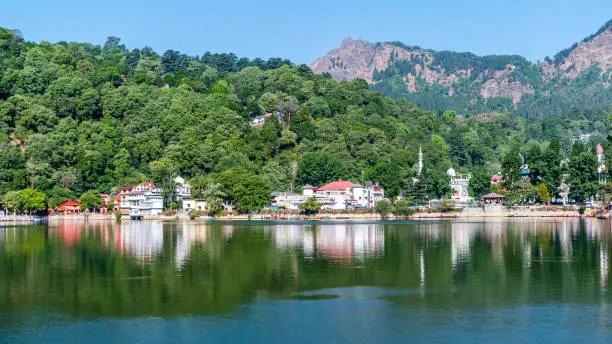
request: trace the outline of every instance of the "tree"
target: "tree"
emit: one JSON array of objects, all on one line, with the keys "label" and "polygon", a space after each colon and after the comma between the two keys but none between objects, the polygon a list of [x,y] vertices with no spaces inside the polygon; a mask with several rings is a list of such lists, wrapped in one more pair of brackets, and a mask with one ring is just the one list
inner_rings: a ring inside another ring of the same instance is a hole
[{"label": "tree", "polygon": [[563,153],[559,141],[555,139],[553,139],[544,151],[541,158],[541,166],[542,181],[550,192],[554,195],[561,184],[562,176],[562,172],[561,163],[563,159]]},{"label": "tree", "polygon": [[324,184],[340,178],[343,178],[347,176],[347,170],[343,161],[336,157],[324,152],[309,152],[303,154],[298,165],[296,180],[296,185],[304,185],[308,184],[316,186]]},{"label": "tree", "polygon": [[477,166],[472,169],[471,177],[468,186],[471,194],[475,199],[479,199],[482,196],[490,192],[491,180],[491,175],[485,167],[481,166]]},{"label": "tree", "polygon": [[380,214],[383,219],[385,219],[388,214],[392,213],[393,209],[393,207],[391,201],[387,199],[385,199],[377,201],[375,207],[376,207],[376,211]]},{"label": "tree", "polygon": [[208,213],[208,215],[213,216],[217,215],[221,209],[221,206],[223,199],[226,195],[222,189],[222,185],[213,181],[215,180],[209,179],[204,188],[202,192],[200,197],[206,200],[206,206]]},{"label": "tree", "polygon": [[548,189],[545,184],[540,184],[539,189],[539,198],[542,203],[546,203],[549,202],[551,197],[550,196]]},{"label": "tree", "polygon": [[242,213],[246,213],[250,214],[258,211],[270,203],[270,190],[267,184],[263,181],[261,177],[251,173],[237,174],[232,189],[232,194],[237,210]]},{"label": "tree", "polygon": [[54,209],[63,203],[71,199],[75,199],[76,197],[75,193],[67,188],[59,187],[55,187],[49,191],[48,196],[48,204],[50,209]]},{"label": "tree", "polygon": [[409,204],[407,200],[397,200],[394,205],[393,210],[394,215],[407,216],[411,215],[414,213],[414,209],[410,208]]},{"label": "tree", "polygon": [[6,193],[2,199],[2,201],[5,207],[8,211],[16,212],[20,212],[23,209],[24,205],[24,201],[23,197],[21,193],[17,191],[10,191]]},{"label": "tree", "polygon": [[44,193],[37,191],[33,189],[24,189],[19,192],[23,200],[23,210],[29,213],[33,211],[40,210],[46,210],[47,207],[46,202],[46,196]]},{"label": "tree", "polygon": [[502,162],[502,171],[504,178],[502,182],[504,186],[509,187],[518,181],[521,176],[520,172],[521,172],[522,159],[520,155],[519,151],[517,147],[512,147],[504,156]]},{"label": "tree", "polygon": [[598,190],[597,173],[598,162],[595,154],[586,150],[581,144],[577,143],[572,148],[572,152],[568,166],[568,174],[567,183],[570,188],[570,198],[579,202],[586,200],[590,197],[596,195]]},{"label": "tree", "polygon": [[100,192],[97,190],[88,190],[88,191],[81,195],[80,199],[81,203],[81,209],[84,210],[88,209],[90,210],[94,210],[101,207],[102,205],[102,201],[100,197]]},{"label": "tree", "polygon": [[399,195],[401,187],[401,181],[399,168],[398,164],[390,161],[388,162],[381,162],[370,168],[367,172],[367,176],[368,180],[372,180],[378,182],[385,191],[385,194],[393,199]]},{"label": "tree", "polygon": [[311,196],[304,202],[300,205],[300,210],[306,214],[313,214],[318,212],[322,205],[314,196]]},{"label": "tree", "polygon": [[177,172],[177,167],[168,157],[164,157],[150,163],[151,176],[158,186],[162,188],[164,197],[164,202],[167,207],[173,199],[176,191],[176,183],[174,182]]}]

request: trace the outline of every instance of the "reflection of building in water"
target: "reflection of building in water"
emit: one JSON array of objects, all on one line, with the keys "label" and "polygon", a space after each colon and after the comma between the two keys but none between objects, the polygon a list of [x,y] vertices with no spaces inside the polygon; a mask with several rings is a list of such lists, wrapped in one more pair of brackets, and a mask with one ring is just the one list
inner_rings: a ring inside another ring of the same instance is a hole
[{"label": "reflection of building in water", "polygon": [[[354,258],[363,259],[383,253],[384,249],[384,230],[382,226],[378,225],[344,225],[319,226],[313,233],[305,232],[303,241],[304,253],[306,257],[314,254],[318,257],[322,257],[334,260],[342,260]],[[310,247],[311,243],[306,236],[314,236],[314,250],[311,251]]]},{"label": "reflection of building in water", "polygon": [[564,261],[568,261],[571,257],[572,253],[572,249],[571,230],[569,227],[568,221],[563,221],[558,231],[558,235],[560,243],[561,251]]},{"label": "reflection of building in water", "polygon": [[223,234],[224,240],[230,240],[233,236],[234,227],[229,225],[225,225],[227,226],[223,226],[222,231],[223,229]]},{"label": "reflection of building in water", "polygon": [[480,226],[476,227],[473,223],[453,223],[451,226],[451,259],[452,267],[454,270],[458,261],[467,261],[469,257],[470,251],[470,241],[475,235],[478,230],[480,230]]},{"label": "reflection of building in water", "polygon": [[81,232],[83,225],[77,222],[65,222],[59,224],[57,232],[61,242],[67,246],[73,246],[80,241]]},{"label": "reflection of building in water", "polygon": [[419,268],[420,274],[420,286],[423,287],[424,287],[425,283],[425,271],[424,256],[423,249],[420,249],[420,270]]},{"label": "reflection of building in water", "polygon": [[280,249],[289,249],[297,247],[302,246],[304,242],[306,227],[298,225],[280,225],[271,228],[272,234],[276,247]]},{"label": "reflection of building in water", "polygon": [[608,270],[608,250],[607,245],[603,244],[600,247],[600,285],[605,288],[607,284]]},{"label": "reflection of building in water", "polygon": [[134,256],[143,261],[149,260],[153,257],[161,253],[163,246],[163,222],[135,221],[131,221],[126,223],[122,223],[115,234],[115,245],[117,250]]},{"label": "reflection of building in water", "polygon": [[182,230],[177,232],[177,239],[175,249],[175,263],[178,268],[182,268],[188,259],[190,251],[194,244],[199,243],[205,243],[207,238],[208,229],[204,224],[187,222],[182,225]]}]

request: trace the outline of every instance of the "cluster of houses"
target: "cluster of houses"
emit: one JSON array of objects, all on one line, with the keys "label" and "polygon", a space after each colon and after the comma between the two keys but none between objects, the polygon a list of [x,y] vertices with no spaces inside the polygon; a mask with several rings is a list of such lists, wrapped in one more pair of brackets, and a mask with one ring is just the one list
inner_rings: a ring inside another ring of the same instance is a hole
[{"label": "cluster of houses", "polygon": [[[328,210],[368,209],[374,208],[377,202],[385,198],[383,189],[376,183],[369,181],[363,185],[340,179],[320,186],[303,185],[302,193],[288,192],[276,192],[271,195],[271,206],[278,209],[299,210],[304,202],[313,196],[321,205],[321,209]],[[143,182],[137,185],[119,188],[117,195],[112,199],[108,194],[100,194],[102,206],[98,212],[106,214],[109,204],[114,203],[114,211],[119,211],[125,215],[157,215],[162,213],[164,209],[164,200],[161,188],[150,182]],[[468,187],[471,176],[459,174],[451,167],[446,171],[450,179],[450,187],[453,191],[451,199],[456,207],[463,207],[475,205],[475,200],[470,196]],[[206,211],[206,201],[202,199],[194,199],[191,194],[191,185],[180,176],[175,178],[176,190],[175,189],[176,200],[181,206],[182,212],[189,212],[193,210]],[[56,214],[79,214],[81,210],[81,201],[68,200],[52,211]],[[601,145],[597,144],[596,149],[599,166],[597,170],[600,184],[605,184],[607,172],[604,151]],[[504,196],[492,193],[481,197],[482,204],[486,206],[496,206],[504,204]],[[569,188],[564,179],[559,189],[559,198],[564,204],[568,202]],[[491,185],[500,185],[504,176],[499,173],[491,176]],[[521,168],[521,173],[529,173],[529,167],[525,165]],[[254,121],[252,125],[259,125]]]},{"label": "cluster of houses", "polygon": [[[74,215],[80,214],[82,211],[82,202],[79,200],[75,201],[71,199],[67,201],[50,211],[51,214]],[[101,206],[102,205],[99,211],[102,214],[106,214],[108,211],[108,206],[113,203],[111,198],[108,194],[100,193]]]},{"label": "cluster of houses", "polygon": [[373,208],[377,201],[384,199],[384,190],[376,183],[368,181],[365,185],[357,184],[340,179],[318,187],[308,185],[302,186],[302,194],[287,192],[276,193],[272,202],[273,206],[286,209],[296,210],[300,209],[301,204],[311,197],[315,197],[323,209],[337,210]]}]

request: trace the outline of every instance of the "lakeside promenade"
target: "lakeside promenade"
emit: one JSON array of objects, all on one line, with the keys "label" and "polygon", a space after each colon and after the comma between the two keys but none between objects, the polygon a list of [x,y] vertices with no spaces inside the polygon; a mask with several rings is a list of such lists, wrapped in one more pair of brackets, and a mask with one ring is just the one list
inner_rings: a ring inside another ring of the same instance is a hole
[{"label": "lakeside promenade", "polygon": [[[344,213],[322,213],[315,215],[303,215],[288,213],[282,211],[251,215],[230,215],[215,217],[214,220],[222,221],[243,220],[266,221],[278,221],[289,220],[293,221],[306,220],[318,220],[322,221],[331,220],[356,221],[391,220],[447,219],[507,218],[513,217],[536,218],[598,217],[602,216],[588,209],[582,216],[577,210],[570,209],[562,210],[542,210],[535,207],[517,207],[512,209],[499,208],[492,210],[480,208],[465,208],[459,212],[418,212],[408,216],[395,216],[390,214],[383,217],[377,213],[362,213],[358,214]],[[55,215],[47,217],[50,223],[69,221],[115,221],[114,215],[95,214],[81,215]],[[159,215],[145,216],[143,220],[170,221],[208,221],[213,219],[204,215],[191,220],[188,214],[181,213],[174,215]],[[130,220],[129,216],[124,216],[121,221],[137,221]],[[1,222],[4,217],[8,220],[14,216],[0,217]],[[19,221],[28,221],[24,217]],[[607,217],[607,212],[602,214]]]}]

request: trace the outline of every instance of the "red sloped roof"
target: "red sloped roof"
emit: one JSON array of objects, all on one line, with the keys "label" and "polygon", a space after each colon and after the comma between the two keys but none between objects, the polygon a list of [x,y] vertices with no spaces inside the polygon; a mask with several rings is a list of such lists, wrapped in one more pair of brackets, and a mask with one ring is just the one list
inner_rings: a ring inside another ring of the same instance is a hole
[{"label": "red sloped roof", "polygon": [[598,143],[596,146],[596,150],[597,154],[603,154],[604,152],[603,147]]},{"label": "red sloped roof", "polygon": [[119,194],[117,194],[114,199],[116,201],[120,201],[121,199],[121,195]]},{"label": "red sloped roof", "polygon": [[80,203],[72,200],[69,200],[60,205],[60,207],[78,206],[80,206]]},{"label": "red sloped roof", "polygon": [[501,181],[503,176],[499,175],[494,175],[491,180],[494,181]]},{"label": "red sloped roof", "polygon": [[318,188],[316,190],[330,191],[335,190],[345,190],[353,186],[353,183],[352,183],[348,181],[344,181],[340,179],[341,180],[334,181]]}]

